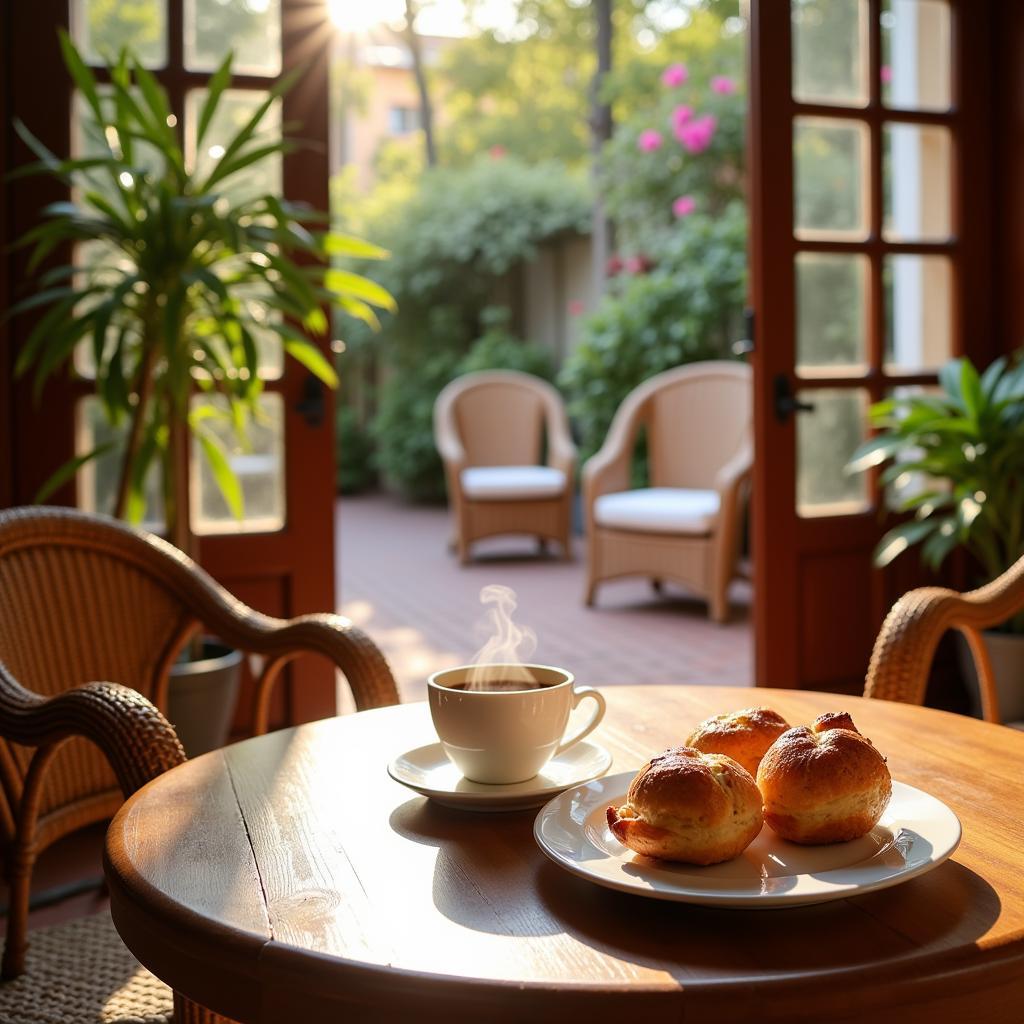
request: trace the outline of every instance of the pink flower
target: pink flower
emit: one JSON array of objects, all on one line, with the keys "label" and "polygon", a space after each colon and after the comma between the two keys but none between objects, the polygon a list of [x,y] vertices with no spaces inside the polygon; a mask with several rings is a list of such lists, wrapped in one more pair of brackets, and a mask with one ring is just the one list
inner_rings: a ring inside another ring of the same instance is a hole
[{"label": "pink flower", "polygon": [[663,142],[663,138],[661,133],[652,129],[642,131],[638,139],[638,146],[641,151],[646,152],[653,152],[660,148]]},{"label": "pink flower", "polygon": [[583,314],[584,310],[584,303],[580,300],[576,299],[570,301],[568,304],[568,311],[571,316],[579,316]]},{"label": "pink flower", "polygon": [[673,110],[670,118],[673,131],[677,138],[682,142],[681,133],[683,127],[693,118],[693,112],[692,108],[686,105],[680,105]]},{"label": "pink flower", "polygon": [[624,265],[620,256],[613,254],[608,260],[606,266],[606,272],[609,277],[615,276],[622,272]]},{"label": "pink flower", "polygon": [[688,71],[685,65],[681,63],[677,63],[669,66],[665,69],[662,75],[662,82],[665,87],[676,87],[680,86],[686,82],[688,78]]},{"label": "pink flower", "polygon": [[488,151],[491,158],[496,160],[504,158],[507,154],[507,149],[503,145],[497,144],[490,147]]},{"label": "pink flower", "polygon": [[882,65],[880,68],[880,79],[883,84],[891,84],[893,75],[891,66],[887,65]]},{"label": "pink flower", "polygon": [[713,115],[704,115],[685,124],[676,133],[679,141],[690,154],[697,154],[707,149],[710,145],[718,123]]},{"label": "pink flower", "polygon": [[642,274],[648,269],[649,265],[647,259],[641,255],[633,255],[626,259],[624,265],[626,272],[633,274]]},{"label": "pink flower", "polygon": [[725,76],[714,76],[710,84],[712,91],[720,95],[730,95],[736,92],[736,85],[732,78]]},{"label": "pink flower", "polygon": [[672,205],[673,214],[678,218],[683,218],[695,211],[697,204],[695,198],[690,195],[686,195],[677,198]]}]

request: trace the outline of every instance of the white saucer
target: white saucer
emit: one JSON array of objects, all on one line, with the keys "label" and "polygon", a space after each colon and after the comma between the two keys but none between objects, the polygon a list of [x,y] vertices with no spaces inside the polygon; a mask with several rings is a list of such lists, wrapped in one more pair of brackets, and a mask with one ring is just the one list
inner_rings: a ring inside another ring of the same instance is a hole
[{"label": "white saucer", "polygon": [[932,870],[946,860],[960,844],[961,828],[958,818],[943,802],[916,788],[894,781],[891,799],[877,826],[865,836],[851,842],[825,846],[800,846],[782,840],[766,825],[750,846],[731,862],[705,867],[669,863],[638,855],[621,845],[607,827],[606,808],[621,805],[634,774],[627,771],[573,788],[553,799],[537,816],[533,832],[540,848],[559,866],[598,885],[657,899],[734,908],[772,908],[820,903],[890,887]]},{"label": "white saucer", "polygon": [[423,746],[399,755],[388,766],[388,773],[396,781],[445,806],[478,811],[510,811],[538,807],[569,787],[597,778],[607,771],[612,762],[611,754],[604,748],[592,742],[581,741],[563,753],[552,758],[537,776],[527,781],[508,785],[492,785],[468,781],[448,759],[440,743]]}]

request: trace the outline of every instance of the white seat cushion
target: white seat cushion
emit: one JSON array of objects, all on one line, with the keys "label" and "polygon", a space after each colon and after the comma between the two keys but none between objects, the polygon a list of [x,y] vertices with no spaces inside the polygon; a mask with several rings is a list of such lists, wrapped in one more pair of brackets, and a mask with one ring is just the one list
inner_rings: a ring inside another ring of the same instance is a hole
[{"label": "white seat cushion", "polygon": [[704,535],[711,531],[719,510],[719,497],[716,491],[672,488],[648,488],[639,490],[605,494],[596,499],[594,507],[595,520],[601,526],[634,531],[694,535]]},{"label": "white seat cushion", "polygon": [[467,498],[481,500],[509,500],[553,498],[563,494],[566,487],[566,476],[561,470],[544,466],[490,466],[465,468],[461,472],[462,489]]}]

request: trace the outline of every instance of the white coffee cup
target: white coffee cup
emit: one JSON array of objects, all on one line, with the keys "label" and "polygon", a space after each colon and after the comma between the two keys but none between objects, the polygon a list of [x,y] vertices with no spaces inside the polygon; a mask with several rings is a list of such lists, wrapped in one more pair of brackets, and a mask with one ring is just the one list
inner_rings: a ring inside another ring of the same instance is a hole
[{"label": "white coffee cup", "polygon": [[[593,732],[607,710],[603,694],[589,687],[574,688],[574,676],[565,670],[543,665],[487,666],[492,679],[502,679],[502,669],[507,669],[506,678],[514,680],[525,671],[538,687],[529,689],[462,689],[471,683],[475,666],[463,666],[434,673],[428,680],[428,701],[434,725],[446,754],[469,781],[507,785],[532,779],[554,755],[562,753]],[[568,737],[564,736],[570,712],[585,698],[593,698],[597,709],[584,726]]]}]

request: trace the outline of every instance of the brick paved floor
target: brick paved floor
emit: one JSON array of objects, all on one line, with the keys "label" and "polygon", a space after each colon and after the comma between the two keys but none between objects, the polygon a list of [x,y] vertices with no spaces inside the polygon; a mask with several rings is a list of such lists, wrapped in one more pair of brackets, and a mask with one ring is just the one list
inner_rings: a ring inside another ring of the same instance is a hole
[{"label": "brick paved floor", "polygon": [[485,613],[478,600],[481,587],[494,582],[515,588],[520,599],[515,619],[537,631],[536,661],[568,667],[584,684],[670,683],[751,685],[753,677],[748,585],[733,584],[733,617],[726,626],[708,621],[705,604],[669,587],[659,598],[644,580],[614,581],[599,589],[597,608],[587,609],[582,602],[584,575],[582,538],[576,538],[576,562],[536,556],[536,543],[526,538],[498,538],[478,544],[475,563],[463,568],[447,550],[448,520],[445,509],[408,506],[389,496],[342,498],[337,507],[340,611],[368,631],[389,657],[404,700],[424,698],[426,676],[436,669],[467,662],[487,638],[476,630]]}]

